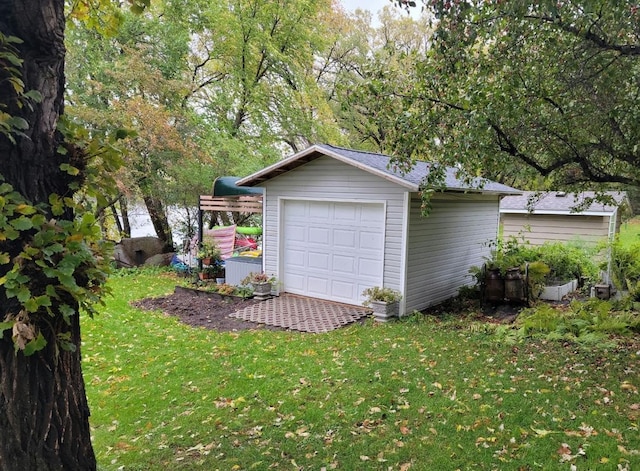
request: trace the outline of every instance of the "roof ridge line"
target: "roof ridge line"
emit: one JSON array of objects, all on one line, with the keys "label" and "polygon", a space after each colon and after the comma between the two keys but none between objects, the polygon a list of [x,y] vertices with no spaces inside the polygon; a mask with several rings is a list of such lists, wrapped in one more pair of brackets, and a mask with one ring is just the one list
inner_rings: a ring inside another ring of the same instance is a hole
[{"label": "roof ridge line", "polygon": [[373,155],[377,156],[384,157],[391,159],[393,157],[386,154],[384,154],[376,152],[366,150],[352,149],[340,146],[324,143],[323,144],[319,144],[319,146],[325,146],[330,147],[335,149],[339,149],[351,152],[356,152],[360,153]]}]

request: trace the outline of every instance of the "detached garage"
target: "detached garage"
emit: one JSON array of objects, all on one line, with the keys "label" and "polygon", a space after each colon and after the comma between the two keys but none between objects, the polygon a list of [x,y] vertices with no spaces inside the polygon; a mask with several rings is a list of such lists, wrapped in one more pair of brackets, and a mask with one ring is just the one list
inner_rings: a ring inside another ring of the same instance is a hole
[{"label": "detached garage", "polygon": [[429,217],[422,217],[419,188],[428,172],[428,163],[420,162],[407,174],[393,169],[387,156],[326,145],[315,145],[239,181],[237,185],[262,187],[264,191],[263,236],[263,263],[265,272],[278,278],[280,291],[351,304],[362,304],[362,290],[374,286],[383,286],[399,290],[403,295],[401,314],[423,309],[456,295],[459,287],[473,283],[468,271],[472,265],[480,265],[489,254],[488,242],[497,237],[500,197],[520,192],[501,184],[485,181],[482,188],[471,187],[456,178],[452,168],[447,174],[445,191],[435,194]]}]

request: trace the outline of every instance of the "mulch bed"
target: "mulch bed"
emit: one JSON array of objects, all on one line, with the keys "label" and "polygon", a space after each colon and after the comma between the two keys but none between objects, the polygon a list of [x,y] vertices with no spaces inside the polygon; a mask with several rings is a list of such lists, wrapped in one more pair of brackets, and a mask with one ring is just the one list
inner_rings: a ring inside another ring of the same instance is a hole
[{"label": "mulch bed", "polygon": [[135,307],[146,310],[159,310],[168,315],[177,317],[184,323],[194,327],[201,327],[223,332],[261,329],[268,330],[286,330],[279,327],[265,325],[228,317],[231,313],[261,301],[229,296],[222,296],[216,293],[197,290],[176,286],[174,293],[170,295],[156,298],[149,298],[131,303]]}]

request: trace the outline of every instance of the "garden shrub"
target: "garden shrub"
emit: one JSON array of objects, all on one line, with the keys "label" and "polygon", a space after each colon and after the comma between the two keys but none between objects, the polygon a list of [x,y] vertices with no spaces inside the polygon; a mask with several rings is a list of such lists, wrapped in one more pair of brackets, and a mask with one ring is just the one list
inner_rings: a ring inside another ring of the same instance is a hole
[{"label": "garden shrub", "polygon": [[[547,242],[541,246],[533,246],[524,240],[520,241],[516,237],[512,236],[504,240],[500,239],[490,244],[492,247],[491,256],[486,263],[486,269],[499,269],[503,276],[509,268],[519,267],[524,271],[525,264],[529,262],[529,271],[531,288],[539,287],[552,281],[568,281],[572,279],[586,279],[591,282],[596,282],[599,278],[599,269],[596,260],[596,249],[590,249],[574,243]],[[483,267],[472,267],[470,271],[480,283],[484,275]],[[531,291],[538,292],[539,288]]]},{"label": "garden shrub", "polygon": [[619,289],[628,291],[630,296],[633,301],[640,302],[640,244],[625,245],[617,241],[612,245],[611,268],[611,276],[614,283]]}]

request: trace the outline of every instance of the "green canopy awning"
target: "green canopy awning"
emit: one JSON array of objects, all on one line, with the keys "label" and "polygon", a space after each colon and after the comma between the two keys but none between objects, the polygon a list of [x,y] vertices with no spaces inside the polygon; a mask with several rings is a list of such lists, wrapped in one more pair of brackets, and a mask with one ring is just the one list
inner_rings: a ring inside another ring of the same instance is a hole
[{"label": "green canopy awning", "polygon": [[253,195],[259,195],[263,194],[263,189],[259,187],[247,187],[237,186],[236,183],[241,177],[229,176],[222,176],[224,177],[219,177],[214,180],[213,189],[213,196],[230,196]]}]

